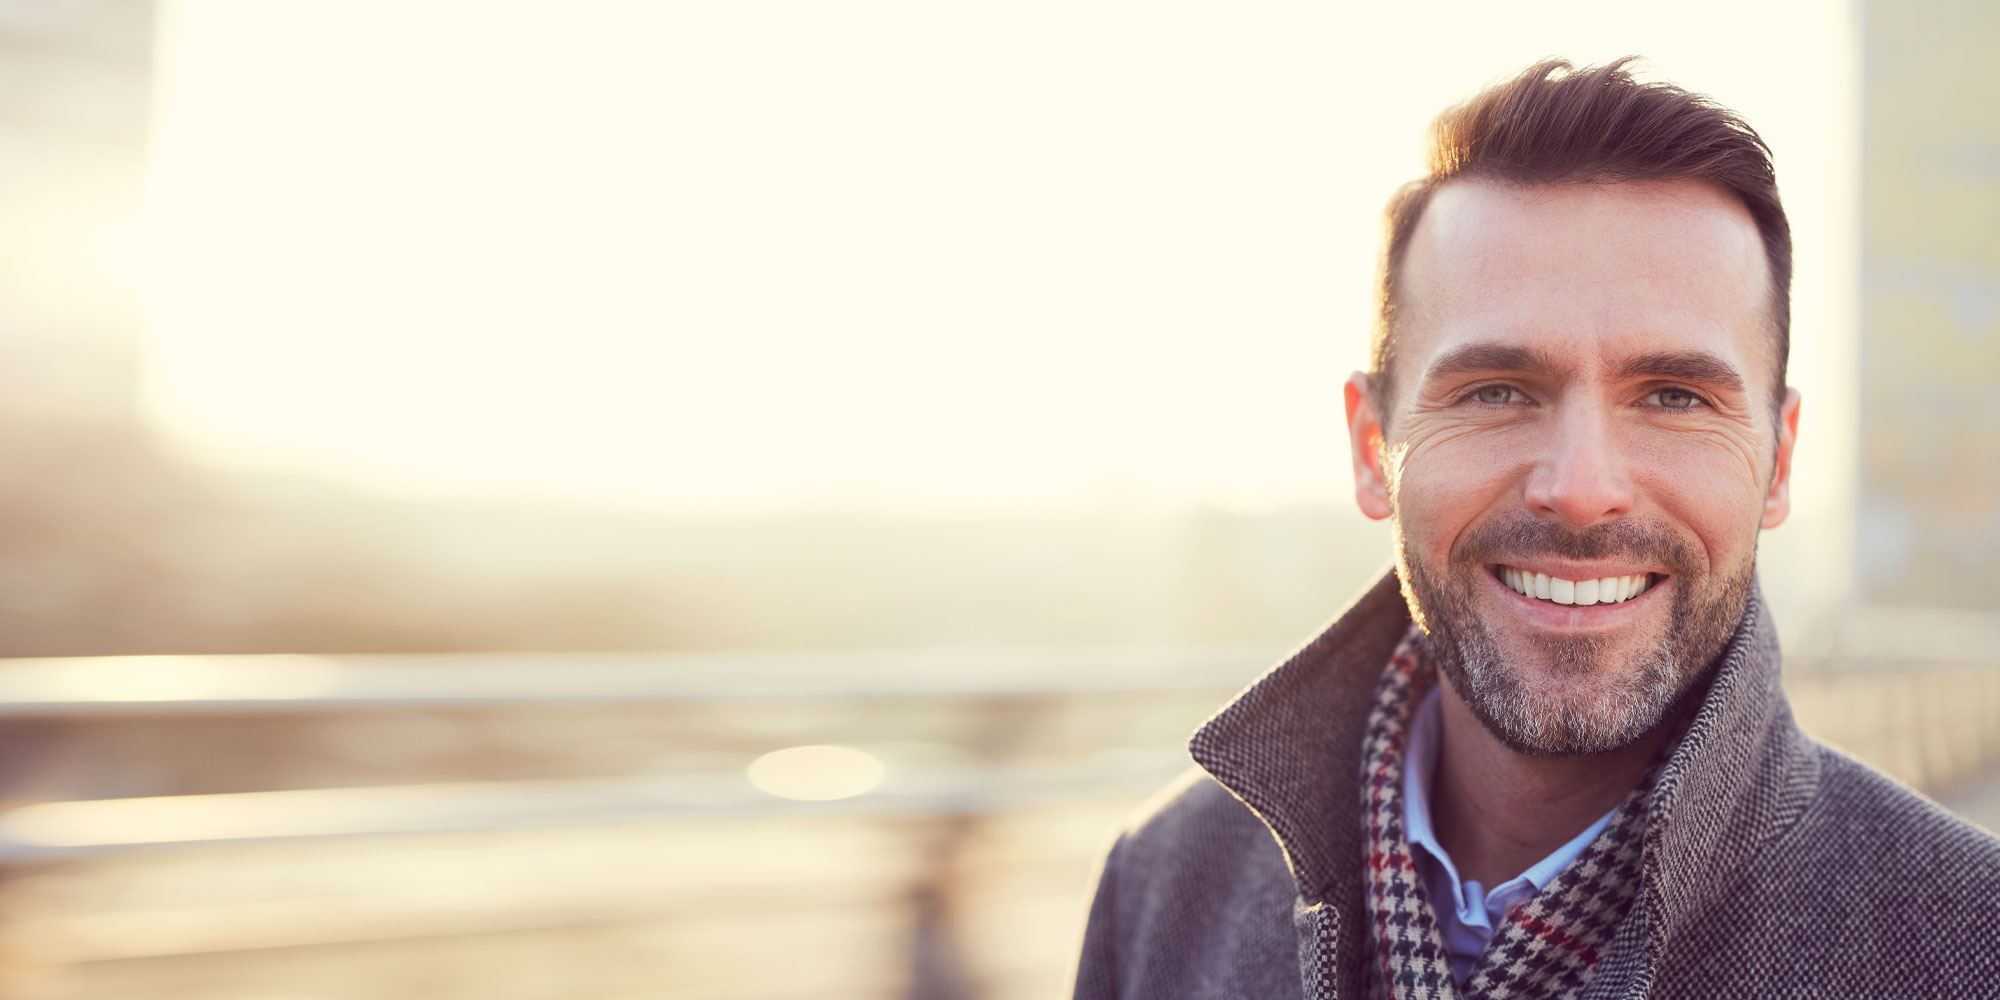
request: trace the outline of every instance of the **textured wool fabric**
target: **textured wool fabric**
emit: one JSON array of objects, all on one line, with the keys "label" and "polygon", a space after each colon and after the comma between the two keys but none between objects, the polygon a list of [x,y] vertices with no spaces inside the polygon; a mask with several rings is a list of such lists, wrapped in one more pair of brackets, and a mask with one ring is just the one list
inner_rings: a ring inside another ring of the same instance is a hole
[{"label": "textured wool fabric", "polygon": [[[1637,898],[1615,925],[1581,997],[1729,1000],[1756,998],[2000,997],[2000,842],[1905,788],[1799,733],[1781,691],[1776,634],[1760,595],[1754,594],[1679,742],[1646,792]],[[1150,801],[1117,837],[1101,864],[1075,981],[1078,998],[1364,998],[1373,951],[1367,908],[1361,762],[1367,717],[1383,667],[1411,623],[1394,574],[1387,574],[1311,642],[1243,691],[1198,730],[1189,746],[1199,766]]]},{"label": "textured wool fabric", "polygon": [[1616,810],[1610,823],[1545,889],[1510,911],[1480,956],[1463,988],[1455,981],[1431,901],[1427,899],[1404,826],[1403,779],[1411,723],[1416,708],[1437,677],[1420,630],[1411,627],[1382,672],[1367,724],[1362,761],[1363,814],[1368,830],[1366,902],[1373,930],[1369,996],[1409,1000],[1452,1000],[1456,997],[1567,1000],[1578,996],[1597,969],[1617,921],[1624,915],[1637,891],[1646,799],[1653,775],[1650,769]]}]

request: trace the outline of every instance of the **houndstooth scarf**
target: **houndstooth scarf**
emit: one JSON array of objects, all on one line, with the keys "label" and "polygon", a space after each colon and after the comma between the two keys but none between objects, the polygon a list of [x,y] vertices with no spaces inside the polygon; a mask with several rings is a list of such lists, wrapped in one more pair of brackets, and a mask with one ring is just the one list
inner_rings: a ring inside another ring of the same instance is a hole
[{"label": "houndstooth scarf", "polygon": [[1377,687],[1366,730],[1362,759],[1363,812],[1367,826],[1368,909],[1373,931],[1370,996],[1398,1000],[1455,1000],[1459,998],[1575,998],[1591,979],[1606,952],[1616,924],[1629,907],[1637,886],[1645,815],[1643,794],[1651,783],[1651,774],[1641,781],[1598,837],[1542,891],[1509,912],[1476,962],[1466,985],[1455,982],[1433,910],[1423,891],[1404,826],[1402,769],[1410,719],[1435,676],[1421,633],[1413,626],[1394,652]]}]

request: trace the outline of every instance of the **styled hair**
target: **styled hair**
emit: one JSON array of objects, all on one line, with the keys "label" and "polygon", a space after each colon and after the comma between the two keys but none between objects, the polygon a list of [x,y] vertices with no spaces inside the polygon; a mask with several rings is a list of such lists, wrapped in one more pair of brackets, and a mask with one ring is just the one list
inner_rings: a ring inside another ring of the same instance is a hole
[{"label": "styled hair", "polygon": [[1779,197],[1769,146],[1740,116],[1707,97],[1664,82],[1639,82],[1625,67],[1637,57],[1627,57],[1603,66],[1576,69],[1566,60],[1549,58],[1441,113],[1431,124],[1426,141],[1427,175],[1402,187],[1387,204],[1378,274],[1378,311],[1371,341],[1371,382],[1384,409],[1392,392],[1391,368],[1396,356],[1396,315],[1401,259],[1433,193],[1457,178],[1530,185],[1698,179],[1734,196],[1747,209],[1760,234],[1770,271],[1770,311],[1775,352],[1774,408],[1783,402],[1789,339],[1792,248],[1789,225]]}]

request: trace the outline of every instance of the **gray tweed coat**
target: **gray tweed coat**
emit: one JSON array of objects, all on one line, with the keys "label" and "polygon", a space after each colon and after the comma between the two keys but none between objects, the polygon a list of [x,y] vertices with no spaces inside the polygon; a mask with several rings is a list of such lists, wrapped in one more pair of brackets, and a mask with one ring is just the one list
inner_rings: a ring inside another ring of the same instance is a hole
[{"label": "gray tweed coat", "polygon": [[[1617,930],[1613,947],[1584,995],[1595,998],[1769,998],[2000,997],[2000,840],[1798,731],[1779,685],[1779,653],[1771,620],[1760,596],[1755,596],[1683,741],[1669,760],[1652,793],[1639,896]],[[1102,864],[1076,979],[1077,998],[1363,998],[1367,958],[1358,759],[1371,691],[1409,620],[1393,572],[1364,594],[1321,635],[1240,694],[1194,734],[1190,751],[1201,766],[1161,793],[1122,831]]]}]

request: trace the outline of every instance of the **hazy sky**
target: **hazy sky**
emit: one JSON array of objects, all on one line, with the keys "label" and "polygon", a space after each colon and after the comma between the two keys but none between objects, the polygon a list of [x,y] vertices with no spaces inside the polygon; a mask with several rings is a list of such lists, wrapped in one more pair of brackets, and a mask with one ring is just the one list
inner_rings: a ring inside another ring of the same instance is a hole
[{"label": "hazy sky", "polygon": [[157,162],[146,224],[153,328],[147,361],[150,414],[182,444],[210,460],[293,466],[404,489],[567,491],[697,506],[865,494],[921,503],[1065,501],[1120,491],[1247,498],[1347,490],[1339,384],[1363,360],[1378,213],[1390,190],[1417,172],[1420,131],[1437,109],[1545,54],[1591,62],[1644,53],[1661,74],[1744,111],[1772,142],[1799,240],[1794,375],[1808,397],[1799,477],[1839,477],[1852,339],[1855,47],[1849,4],[1426,4],[900,3],[552,3],[166,0]]}]

